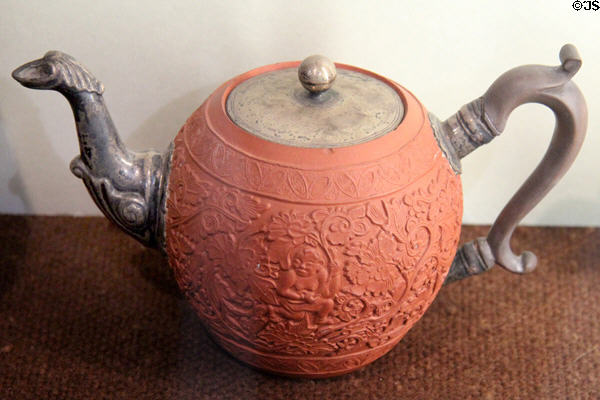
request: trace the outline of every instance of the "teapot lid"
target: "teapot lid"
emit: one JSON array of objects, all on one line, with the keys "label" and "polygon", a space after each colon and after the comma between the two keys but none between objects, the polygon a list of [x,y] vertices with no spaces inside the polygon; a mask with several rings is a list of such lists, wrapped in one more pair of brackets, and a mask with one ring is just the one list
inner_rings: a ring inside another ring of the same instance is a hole
[{"label": "teapot lid", "polygon": [[310,56],[297,67],[281,68],[254,76],[238,84],[227,97],[226,110],[230,119],[242,129],[265,140],[285,145],[310,148],[332,148],[349,146],[373,140],[395,130],[403,119],[405,107],[397,90],[374,74],[339,64],[337,70],[335,64],[324,56]]}]

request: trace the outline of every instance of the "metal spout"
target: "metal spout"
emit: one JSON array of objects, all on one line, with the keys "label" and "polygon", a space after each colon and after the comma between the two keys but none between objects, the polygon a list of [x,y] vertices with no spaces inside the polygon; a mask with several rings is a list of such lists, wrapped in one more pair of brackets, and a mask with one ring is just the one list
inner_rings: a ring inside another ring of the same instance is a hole
[{"label": "metal spout", "polygon": [[40,59],[25,64],[14,71],[11,76],[25,87],[58,91],[66,97],[73,110],[79,141],[80,155],[74,158],[70,166],[72,172],[78,177],[82,179],[94,201],[106,216],[121,228],[146,246],[163,248],[164,223],[160,209],[164,204],[163,196],[169,155],[151,151],[141,153],[129,151],[121,140],[107,109],[102,94],[104,89],[102,84],[82,65],[72,57],[59,51],[50,51]]}]

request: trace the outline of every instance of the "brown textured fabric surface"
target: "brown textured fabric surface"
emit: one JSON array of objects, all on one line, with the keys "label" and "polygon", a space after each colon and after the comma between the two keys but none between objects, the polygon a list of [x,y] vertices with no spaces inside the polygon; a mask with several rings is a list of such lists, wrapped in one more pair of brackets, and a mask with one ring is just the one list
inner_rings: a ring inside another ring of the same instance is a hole
[{"label": "brown textured fabric surface", "polygon": [[[389,354],[364,369],[345,376],[324,380],[297,380],[267,375],[240,364],[217,347],[207,336],[195,314],[182,299],[163,260],[156,252],[145,249],[102,218],[0,216],[0,399],[79,399],[102,398],[171,399],[213,398],[218,399],[398,399],[403,398],[434,399],[527,399],[600,398],[600,229],[519,228],[513,241],[515,249],[535,251],[539,258],[539,269],[526,276],[517,276],[496,268],[484,275],[453,284],[443,289],[425,316]],[[486,227],[463,227],[463,238],[471,239],[486,232]]]}]

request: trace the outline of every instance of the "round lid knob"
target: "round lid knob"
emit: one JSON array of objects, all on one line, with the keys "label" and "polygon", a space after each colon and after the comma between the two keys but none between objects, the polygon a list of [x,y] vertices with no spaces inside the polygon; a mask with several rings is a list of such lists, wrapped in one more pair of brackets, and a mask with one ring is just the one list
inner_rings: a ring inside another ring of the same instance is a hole
[{"label": "round lid knob", "polygon": [[318,94],[329,89],[332,85],[337,75],[335,64],[325,56],[319,55],[312,55],[305,59],[298,68],[298,76],[301,83],[307,90],[314,94]]},{"label": "round lid knob", "polygon": [[295,62],[276,64],[252,71],[243,76],[227,96],[226,105],[227,114],[234,123],[251,134],[276,143],[298,147],[327,148],[350,146],[378,138],[397,128],[404,116],[404,105],[397,91],[392,84],[370,72],[341,64],[337,66],[324,56],[311,56],[299,64]]}]

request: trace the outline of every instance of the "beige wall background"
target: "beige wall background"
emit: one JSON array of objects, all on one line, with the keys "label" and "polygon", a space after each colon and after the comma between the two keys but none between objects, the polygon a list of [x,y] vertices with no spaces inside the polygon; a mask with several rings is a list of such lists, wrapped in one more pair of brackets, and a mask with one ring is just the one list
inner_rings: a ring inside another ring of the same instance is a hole
[{"label": "beige wall background", "polygon": [[[600,51],[600,11],[574,11],[571,0],[449,1],[211,1],[21,1],[3,0],[0,4],[0,213],[99,215],[81,182],[69,173],[68,163],[79,152],[69,104],[58,93],[27,90],[11,79],[10,72],[22,63],[40,57],[49,49],[63,50],[79,59],[106,85],[105,98],[114,120],[126,144],[133,149],[164,149],[188,117],[214,89],[229,78],[259,66],[285,60],[297,60],[319,52],[338,62],[356,65],[383,74],[408,88],[435,114],[445,119],[465,103],[482,94],[497,76],[516,65],[535,63],[557,65],[560,46],[569,41],[577,46],[585,62],[574,79],[586,95],[590,114],[588,135],[577,162],[559,184],[525,220],[526,225],[600,225]],[[540,160],[551,137],[554,121],[552,113],[540,105],[525,105],[514,112],[503,135],[463,160],[464,223],[491,223],[503,205]]]}]

